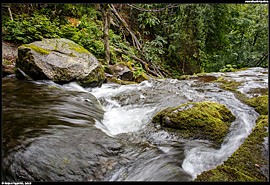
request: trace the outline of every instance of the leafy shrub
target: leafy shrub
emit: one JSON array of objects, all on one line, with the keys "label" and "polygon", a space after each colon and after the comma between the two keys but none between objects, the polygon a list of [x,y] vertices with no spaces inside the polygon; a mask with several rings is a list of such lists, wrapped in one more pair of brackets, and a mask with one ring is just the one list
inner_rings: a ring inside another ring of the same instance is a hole
[{"label": "leafy shrub", "polygon": [[69,24],[60,25],[60,20],[56,20],[52,22],[46,15],[32,14],[34,16],[28,17],[25,14],[21,15],[17,15],[13,21],[8,21],[4,22],[2,26],[3,30],[3,39],[6,41],[22,44],[30,43],[45,38],[66,38],[72,40],[77,43],[81,45],[98,57],[99,56],[103,56],[104,50],[102,41],[96,39],[103,35],[102,28],[102,23],[101,21],[97,23],[92,20],[85,15],[81,19],[81,24],[76,27],[75,25]]},{"label": "leafy shrub", "polygon": [[135,68],[134,73],[135,78],[136,78],[142,74],[145,74],[146,72],[143,68],[141,63],[136,63],[134,66],[134,70]]},{"label": "leafy shrub", "polygon": [[20,16],[16,16],[15,20],[13,21],[4,22],[2,26],[3,30],[3,38],[4,40],[22,44],[22,43],[26,44],[37,40],[41,40],[43,38],[55,38],[59,37],[57,33],[59,30],[57,22],[51,22],[47,17],[43,15],[33,14],[33,17],[25,17],[25,15]]},{"label": "leafy shrub", "polygon": [[163,49],[163,45],[167,44],[167,42],[163,37],[159,36],[157,36],[156,39],[155,39],[151,41],[146,41],[142,49],[146,54],[145,56],[148,61],[159,61],[159,56],[165,53]]},{"label": "leafy shrub", "polygon": [[218,71],[222,72],[232,72],[236,70],[237,66],[235,65],[228,64],[226,66],[222,66],[224,67]]}]

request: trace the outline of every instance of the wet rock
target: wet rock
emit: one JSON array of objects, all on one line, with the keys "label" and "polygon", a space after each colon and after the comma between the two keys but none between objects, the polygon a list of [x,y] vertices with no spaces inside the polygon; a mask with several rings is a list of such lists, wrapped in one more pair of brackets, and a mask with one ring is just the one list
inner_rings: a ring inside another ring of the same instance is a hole
[{"label": "wet rock", "polygon": [[183,137],[185,138],[200,139],[205,139],[210,140],[218,144],[221,144],[231,123],[236,118],[226,106],[213,102],[209,102],[205,102],[191,103],[187,103],[174,108],[169,107],[163,110],[157,114],[152,119],[153,123],[160,124],[164,128],[171,128]]},{"label": "wet rock", "polygon": [[17,57],[17,51],[18,45],[9,43],[2,41],[2,60],[4,59],[10,61],[15,60]]},{"label": "wet rock", "polygon": [[177,79],[181,80],[185,80],[189,79],[192,75],[183,75],[179,78]]},{"label": "wet rock", "polygon": [[2,77],[4,77],[8,75],[15,74],[15,66],[14,61],[16,60],[17,56],[17,47],[19,46],[5,42],[2,41]]},{"label": "wet rock", "polygon": [[96,58],[88,51],[79,45],[67,39],[62,38],[60,39],[45,39],[41,41],[37,41],[32,43],[23,45],[18,48],[18,58],[15,66],[23,71],[33,79],[36,80],[40,80],[49,79],[57,83],[66,83],[72,81],[77,81],[80,85],[88,87],[88,86],[92,87],[101,86],[101,85],[105,79],[105,75],[101,65]]},{"label": "wet rock", "polygon": [[145,75],[146,74],[142,74],[138,76],[135,80],[135,82],[140,83],[143,81],[147,80],[150,78]]},{"label": "wet rock", "polygon": [[116,83],[122,85],[137,84],[138,84],[138,83],[131,81],[129,81],[121,80],[115,77],[111,76],[107,78],[107,83]]},{"label": "wet rock", "polygon": [[15,65],[14,65],[10,62],[6,60],[2,60],[2,77],[4,77],[11,74],[15,74]]},{"label": "wet rock", "polygon": [[[104,179],[105,175],[117,167],[119,160],[118,155],[121,153],[123,145],[119,141],[104,134],[99,130],[94,127],[88,128],[83,128],[75,127],[72,129],[63,129],[58,130],[57,135],[53,135],[45,140],[37,139],[31,142],[32,139],[26,138],[26,142],[30,142],[32,144],[23,151],[19,151],[14,154],[18,158],[14,161],[6,159],[6,165],[10,167],[4,169],[6,173],[10,170],[15,175],[10,179],[4,179],[7,181],[65,181],[99,181]],[[59,133],[62,137],[58,137]]]},{"label": "wet rock", "polygon": [[124,63],[118,63],[120,64],[108,65],[105,67],[105,72],[112,75],[116,78],[118,78],[125,81],[132,81],[134,80],[134,76],[132,70],[132,69],[128,64]]}]

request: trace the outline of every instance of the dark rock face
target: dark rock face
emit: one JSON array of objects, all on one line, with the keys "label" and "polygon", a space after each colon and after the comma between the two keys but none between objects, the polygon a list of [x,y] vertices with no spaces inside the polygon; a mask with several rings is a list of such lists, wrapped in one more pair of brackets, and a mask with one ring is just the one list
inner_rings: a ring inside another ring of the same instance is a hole
[{"label": "dark rock face", "polygon": [[96,57],[92,55],[89,51],[85,49],[81,46],[67,39],[62,38],[60,39],[45,39],[41,41],[37,41],[32,43],[23,45],[18,48],[18,58],[16,63],[16,67],[19,68],[32,78],[32,79],[37,80],[50,79],[57,83],[66,83],[72,81],[77,81],[80,85],[93,87],[97,86],[101,86],[105,78],[105,74],[101,66]]}]

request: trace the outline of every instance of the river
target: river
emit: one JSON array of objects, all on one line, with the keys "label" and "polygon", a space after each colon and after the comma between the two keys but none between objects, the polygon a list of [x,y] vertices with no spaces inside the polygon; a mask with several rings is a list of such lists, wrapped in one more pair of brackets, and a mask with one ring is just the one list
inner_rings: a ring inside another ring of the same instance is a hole
[{"label": "river", "polygon": [[[203,76],[193,76],[187,80],[180,81],[175,79],[153,79],[134,85],[103,84],[101,88],[84,88],[73,82],[68,84],[60,85],[50,81],[35,81],[19,80],[13,77],[4,78],[2,82],[2,100],[3,160],[2,164],[3,172],[3,181],[192,181],[199,174],[206,170],[213,169],[233,154],[236,149],[242,144],[255,125],[255,121],[259,115],[255,110],[237,99],[233,92],[222,89],[219,82],[212,82],[220,77],[224,77],[224,79],[242,82],[237,90],[247,96],[252,97],[254,92],[265,91],[268,87],[268,69],[262,68],[250,68],[242,71],[223,73],[210,73]],[[166,131],[151,122],[153,116],[164,108],[178,106],[184,103],[210,101],[226,105],[236,117],[229,130],[221,146],[217,146],[209,141],[205,140],[189,140],[180,138],[174,133]]]}]

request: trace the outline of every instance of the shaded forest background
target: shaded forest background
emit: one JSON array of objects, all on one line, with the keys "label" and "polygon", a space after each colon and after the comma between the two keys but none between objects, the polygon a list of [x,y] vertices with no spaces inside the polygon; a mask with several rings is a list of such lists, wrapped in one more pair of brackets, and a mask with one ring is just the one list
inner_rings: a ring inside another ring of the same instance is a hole
[{"label": "shaded forest background", "polygon": [[232,71],[246,67],[268,67],[268,4],[263,4],[2,4],[2,40],[18,44],[23,44],[47,38],[67,38],[81,45],[97,57],[101,64],[105,65],[126,62],[136,68],[135,76],[144,73],[150,73],[152,76],[178,78],[183,75],[206,72],[223,71]]}]

